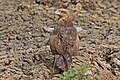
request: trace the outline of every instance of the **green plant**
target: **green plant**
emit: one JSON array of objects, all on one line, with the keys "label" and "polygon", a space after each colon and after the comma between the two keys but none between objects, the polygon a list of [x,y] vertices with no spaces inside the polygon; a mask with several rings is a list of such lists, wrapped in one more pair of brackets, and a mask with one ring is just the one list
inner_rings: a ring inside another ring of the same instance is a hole
[{"label": "green plant", "polygon": [[69,70],[64,72],[62,72],[64,73],[60,75],[61,80],[90,80],[90,76],[89,76],[85,74],[88,69],[89,68],[93,66],[94,65],[87,63],[85,63],[79,67],[77,66],[71,66]]}]

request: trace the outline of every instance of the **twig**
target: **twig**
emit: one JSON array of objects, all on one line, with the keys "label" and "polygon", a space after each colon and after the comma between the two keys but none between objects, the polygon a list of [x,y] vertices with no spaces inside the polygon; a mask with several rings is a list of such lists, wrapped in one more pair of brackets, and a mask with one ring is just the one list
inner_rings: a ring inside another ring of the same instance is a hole
[{"label": "twig", "polygon": [[[50,33],[55,29],[53,28],[43,27],[45,28],[43,29],[47,32],[51,32]],[[77,27],[76,26],[77,32],[81,32],[83,29],[81,27]]]}]

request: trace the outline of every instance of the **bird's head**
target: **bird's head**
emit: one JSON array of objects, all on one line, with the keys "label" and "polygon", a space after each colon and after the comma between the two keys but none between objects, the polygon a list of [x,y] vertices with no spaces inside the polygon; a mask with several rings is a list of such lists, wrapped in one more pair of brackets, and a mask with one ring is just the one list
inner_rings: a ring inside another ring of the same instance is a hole
[{"label": "bird's head", "polygon": [[73,24],[72,19],[68,10],[61,8],[57,10],[56,9],[55,14],[59,16],[58,25],[65,26],[70,26],[68,27],[73,26]]},{"label": "bird's head", "polygon": [[55,11],[56,16],[57,15],[61,18],[65,17],[69,17],[70,15],[69,11],[65,9],[61,8]]}]

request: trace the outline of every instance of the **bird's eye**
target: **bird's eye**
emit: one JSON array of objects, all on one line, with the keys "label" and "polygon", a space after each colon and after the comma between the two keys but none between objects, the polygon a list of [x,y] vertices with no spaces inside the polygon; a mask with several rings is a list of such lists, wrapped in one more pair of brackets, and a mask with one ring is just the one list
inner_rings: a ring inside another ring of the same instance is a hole
[{"label": "bird's eye", "polygon": [[64,13],[64,11],[61,11],[61,13]]}]

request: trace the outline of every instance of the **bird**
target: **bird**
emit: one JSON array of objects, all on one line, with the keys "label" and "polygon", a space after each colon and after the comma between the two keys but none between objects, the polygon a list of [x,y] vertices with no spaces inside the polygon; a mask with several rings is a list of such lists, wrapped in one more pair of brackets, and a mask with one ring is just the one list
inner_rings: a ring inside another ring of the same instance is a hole
[{"label": "bird", "polygon": [[60,8],[55,11],[55,16],[56,14],[59,18],[58,19],[57,26],[55,26],[50,38],[50,48],[53,55],[58,55],[58,56],[55,60],[54,58],[53,68],[55,68],[55,67],[61,71],[63,71],[68,70],[68,69],[70,66],[72,62],[72,56],[73,56],[77,55],[79,48],[79,40],[77,31],[73,24],[72,18],[69,11],[68,10],[63,8]]}]

